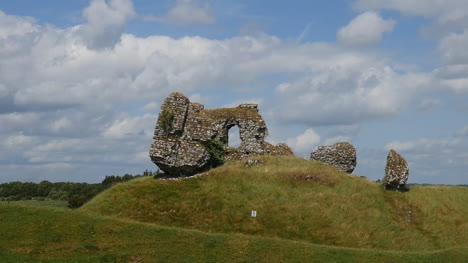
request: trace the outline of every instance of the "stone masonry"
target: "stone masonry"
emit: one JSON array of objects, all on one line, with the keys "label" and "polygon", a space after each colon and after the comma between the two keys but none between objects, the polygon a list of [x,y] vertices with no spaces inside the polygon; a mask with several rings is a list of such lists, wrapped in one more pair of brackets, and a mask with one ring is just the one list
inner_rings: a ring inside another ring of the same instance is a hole
[{"label": "stone masonry", "polygon": [[387,157],[387,161],[385,169],[385,175],[382,182],[386,190],[407,191],[406,185],[409,175],[409,167],[407,162],[402,156],[392,149],[391,149]]},{"label": "stone masonry", "polygon": [[235,125],[239,127],[241,143],[239,148],[225,147],[227,160],[240,159],[247,156],[265,154],[289,155],[293,154],[290,148],[285,144],[274,146],[264,141],[268,133],[267,126],[258,111],[258,106],[254,104],[242,104],[235,108],[205,109],[203,105],[198,103],[191,103],[187,97],[180,93],[173,93],[163,102],[156,126],[149,154],[152,161],[163,171],[172,176],[189,176],[208,169],[210,156],[205,146],[210,140],[218,140],[227,145],[229,129]]},{"label": "stone masonry", "polygon": [[347,142],[342,142],[327,146],[321,146],[317,149],[311,153],[311,160],[323,162],[334,166],[339,169],[348,173],[352,173],[355,168],[357,163],[356,156],[356,150],[353,145]]}]

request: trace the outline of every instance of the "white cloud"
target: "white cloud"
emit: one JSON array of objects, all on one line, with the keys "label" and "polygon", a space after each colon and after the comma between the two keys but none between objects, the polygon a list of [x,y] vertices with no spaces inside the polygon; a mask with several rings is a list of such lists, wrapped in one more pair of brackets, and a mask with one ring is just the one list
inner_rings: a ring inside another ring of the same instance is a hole
[{"label": "white cloud", "polygon": [[456,10],[468,6],[467,2],[464,0],[446,0],[442,1],[438,0],[414,0],[410,1],[402,0],[356,0],[354,4],[355,7],[360,10],[379,9],[384,9],[397,10],[405,14],[410,15],[415,15],[420,16],[431,17],[443,14],[452,13],[457,13]]},{"label": "white cloud", "polygon": [[[462,78],[466,76],[468,71],[468,64],[449,64],[434,70],[434,75],[438,77],[438,78],[447,79],[453,79]],[[440,51],[444,52],[444,49]]]},{"label": "white cloud", "polygon": [[0,10],[0,39],[5,40],[9,38],[13,38],[17,36],[23,35],[36,32],[36,28],[34,24],[37,23],[35,19],[31,17],[21,17],[7,14]]},{"label": "white cloud", "polygon": [[442,57],[445,65],[434,71],[435,75],[442,79],[442,84],[443,84],[457,93],[468,93],[468,52],[466,48],[468,44],[468,27],[461,33],[451,33],[442,39],[439,46],[439,50],[442,54]]},{"label": "white cloud", "polygon": [[411,1],[399,0],[356,0],[354,3],[355,8],[362,11],[371,10],[378,10],[385,9],[398,11],[406,15],[427,17],[434,23],[430,26],[422,29],[422,33],[426,36],[440,40],[439,51],[441,52],[444,65],[434,71],[434,75],[440,78],[440,84],[459,94],[468,92],[468,74],[466,70],[468,63],[468,50],[465,48],[468,44],[468,1],[464,0],[415,0]]},{"label": "white cloud", "polygon": [[12,135],[7,137],[3,139],[1,143],[4,149],[7,149],[11,154],[11,151],[16,151],[20,149],[23,150],[36,144],[40,141],[38,137],[32,136],[27,136],[20,134],[16,135]]},{"label": "white cloud", "polygon": [[425,112],[432,110],[435,107],[441,104],[441,102],[439,99],[433,98],[423,98],[417,106],[417,110]]},{"label": "white cloud", "polygon": [[440,45],[439,49],[441,50],[443,57],[445,63],[451,65],[464,64],[468,64],[468,50],[465,48],[468,43],[468,28],[461,33],[452,33],[442,39]]},{"label": "white cloud", "polygon": [[114,47],[116,43],[118,43],[127,23],[135,14],[132,1],[130,0],[110,0],[107,2],[104,0],[93,0],[90,5],[83,12],[83,16],[86,20],[87,24],[79,26],[78,33],[83,39],[87,47],[94,49],[110,48]]},{"label": "white cloud", "polygon": [[[371,88],[374,80],[373,67],[383,75],[394,75],[387,79],[383,77],[377,80],[381,86],[372,92],[380,92],[382,85],[400,85],[400,83],[386,83],[393,80],[412,82],[405,86],[417,84],[417,78],[423,79],[423,75],[399,75],[390,68],[386,69],[386,61],[377,59],[371,53],[348,51],[332,44],[322,43],[295,45],[269,35],[245,36],[222,40],[211,40],[199,37],[188,37],[177,39],[161,36],[139,38],[132,35],[123,34],[120,41],[113,49],[99,50],[90,50],[76,41],[75,28],[60,29],[37,26],[37,30],[41,36],[40,41],[28,42],[20,38],[16,41],[29,43],[29,52],[0,61],[8,70],[1,77],[0,83],[9,89],[8,93],[13,100],[9,102],[17,107],[53,107],[57,108],[74,107],[82,105],[97,105],[108,108],[117,103],[123,103],[134,100],[151,100],[159,102],[172,91],[178,91],[189,94],[196,90],[217,88],[221,82],[226,90],[245,86],[261,77],[279,73],[295,73],[298,77],[297,83],[289,83],[296,86],[303,82],[322,83],[321,92],[334,91],[340,93],[339,87],[332,87],[333,83],[342,82],[346,86],[357,87],[356,82],[360,81],[363,87]],[[401,107],[413,95],[411,87],[405,94],[392,93],[393,96],[404,96],[400,102],[392,104],[388,107]],[[336,115],[354,105],[347,104],[336,109]],[[292,101],[301,96],[300,91],[288,96]],[[27,78],[23,75],[26,67],[31,73]],[[369,100],[365,102],[363,107],[373,102]],[[349,94],[343,93],[343,99]]]},{"label": "white cloud", "polygon": [[155,102],[151,102],[147,104],[140,109],[140,111],[145,112],[157,112],[159,109],[159,105]]},{"label": "white cloud", "polygon": [[73,126],[72,122],[67,118],[65,117],[63,117],[59,119],[54,121],[53,122],[50,126],[50,129],[54,132],[58,133],[70,128]]},{"label": "white cloud", "polygon": [[456,136],[468,136],[468,125],[466,126],[461,129],[457,131],[456,130],[456,134],[455,132]]},{"label": "white cloud", "polygon": [[386,20],[381,17],[378,13],[374,12],[366,12],[361,14],[355,18],[346,26],[340,29],[337,34],[337,37],[339,41],[347,45],[356,46],[367,45],[371,45],[379,43],[382,39],[383,33],[392,31],[396,23],[394,20]]},{"label": "white cloud", "polygon": [[400,12],[405,15],[420,16],[433,19],[434,23],[431,27],[425,28],[423,33],[427,35],[442,35],[448,32],[468,26],[468,1],[464,0],[414,0],[410,1],[404,0],[356,0],[354,3],[354,7],[360,11],[373,10],[379,10],[383,9],[390,10],[395,10]]},{"label": "white cloud", "polygon": [[128,117],[128,116],[121,118],[115,120],[110,126],[106,128],[102,134],[106,138],[120,139],[127,137],[135,136],[139,134],[145,135],[151,138],[152,131],[157,120],[157,116],[152,114],[146,114],[142,116]]},{"label": "white cloud", "polygon": [[200,3],[194,0],[177,0],[176,5],[168,11],[168,12],[165,16],[161,18],[153,17],[147,17],[146,20],[149,21],[160,21],[166,23],[180,25],[203,24],[213,24],[216,20],[213,14],[212,7],[208,2],[204,1]]},{"label": "white cloud", "polygon": [[307,129],[301,134],[297,136],[292,138],[288,138],[286,142],[293,150],[296,155],[303,156],[303,157],[308,158],[310,154],[315,147],[317,147],[320,142],[320,135],[316,133],[313,129],[309,128],[310,129]]},{"label": "white cloud", "polygon": [[331,125],[354,124],[365,120],[386,117],[398,114],[418,95],[433,90],[436,82],[431,75],[411,73],[405,74],[399,74],[390,67],[377,61],[373,61],[368,58],[362,57],[356,59],[355,63],[339,67],[331,67],[327,69],[319,70],[294,82],[281,84],[275,89],[280,103],[277,108],[276,113],[279,118],[287,122],[300,123],[311,125]]},{"label": "white cloud", "polygon": [[383,148],[388,151],[388,150],[393,149],[397,151],[413,153],[429,152],[433,153],[437,152],[442,153],[452,150],[457,147],[461,146],[463,141],[461,139],[457,138],[451,140],[445,139],[432,139],[422,138],[417,140],[404,142],[396,141],[388,143]]},{"label": "white cloud", "polygon": [[14,112],[12,113],[0,114],[0,133],[23,132],[22,128],[38,124],[39,120],[39,114],[31,112],[24,113]]}]

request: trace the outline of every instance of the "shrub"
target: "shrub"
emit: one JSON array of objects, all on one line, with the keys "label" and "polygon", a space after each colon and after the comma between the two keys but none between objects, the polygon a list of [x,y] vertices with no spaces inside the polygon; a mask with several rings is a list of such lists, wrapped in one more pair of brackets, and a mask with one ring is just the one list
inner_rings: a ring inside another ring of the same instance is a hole
[{"label": "shrub", "polygon": [[73,195],[69,197],[68,203],[68,207],[71,208],[78,208],[80,207],[90,199],[90,197],[88,197],[82,194],[76,194],[78,195]]},{"label": "shrub", "polygon": [[174,114],[168,110],[169,109],[164,108],[161,113],[159,119],[159,123],[161,128],[167,133],[172,127],[172,123],[174,119]]},{"label": "shrub", "polygon": [[209,165],[210,163],[211,168],[214,168],[223,165],[225,161],[225,151],[223,142],[222,142],[218,140],[211,140],[206,144],[206,148],[210,156]]}]

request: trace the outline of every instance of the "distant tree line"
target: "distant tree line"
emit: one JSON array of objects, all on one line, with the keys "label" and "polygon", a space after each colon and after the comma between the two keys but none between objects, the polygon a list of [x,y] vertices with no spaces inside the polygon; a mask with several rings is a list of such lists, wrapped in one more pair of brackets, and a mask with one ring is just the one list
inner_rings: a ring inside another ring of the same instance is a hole
[{"label": "distant tree line", "polygon": [[468,187],[468,185],[466,184],[454,184],[456,185],[450,184],[436,184],[420,183],[410,183],[406,185],[411,186],[453,186],[464,187]]},{"label": "distant tree line", "polygon": [[41,201],[48,199],[68,201],[68,206],[71,208],[78,208],[95,196],[106,189],[117,183],[128,181],[143,176],[152,176],[156,177],[162,174],[158,171],[154,172],[146,170],[141,174],[134,175],[128,174],[121,176],[109,175],[104,178],[101,183],[94,184],[84,183],[62,182],[53,183],[48,181],[43,181],[39,183],[25,182],[12,182],[0,184],[0,201],[36,200]]}]

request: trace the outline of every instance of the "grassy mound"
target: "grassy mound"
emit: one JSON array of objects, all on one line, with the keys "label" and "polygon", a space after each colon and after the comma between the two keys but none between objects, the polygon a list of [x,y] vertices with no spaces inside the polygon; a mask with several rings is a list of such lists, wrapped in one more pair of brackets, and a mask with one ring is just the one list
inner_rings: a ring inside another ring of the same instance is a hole
[{"label": "grassy mound", "polygon": [[[406,251],[428,251],[458,247],[466,247],[468,239],[468,188],[439,186],[435,187],[413,187],[406,193],[384,191],[380,185],[363,178],[348,175],[322,163],[308,161],[297,157],[277,157],[265,156],[253,158],[263,161],[262,165],[244,166],[245,161],[232,162],[206,173],[202,176],[178,181],[166,180],[158,180],[148,177],[117,185],[99,195],[79,210],[89,213],[112,216],[161,225],[195,229],[207,232],[236,233],[309,242],[317,244],[356,248],[365,248]],[[251,210],[257,210],[257,218],[250,217]]]},{"label": "grassy mound", "polygon": [[88,214],[73,210],[7,203],[1,202],[0,207],[0,262],[112,262],[269,262],[334,262],[338,263],[369,262],[409,262],[416,263],[463,262],[468,256],[468,249],[458,248],[428,252],[399,252],[332,247],[316,245],[310,243],[233,234],[216,234],[171,227],[166,227]]}]

